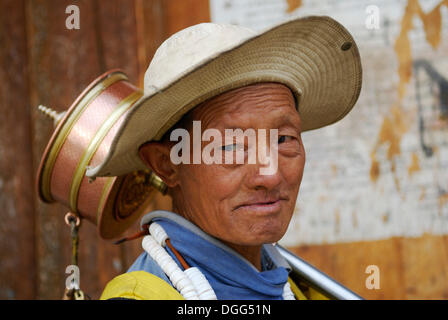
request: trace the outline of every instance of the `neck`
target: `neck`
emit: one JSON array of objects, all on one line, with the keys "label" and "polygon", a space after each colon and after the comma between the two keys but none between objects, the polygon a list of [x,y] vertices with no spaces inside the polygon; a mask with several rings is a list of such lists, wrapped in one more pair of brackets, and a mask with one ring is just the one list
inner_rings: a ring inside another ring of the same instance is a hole
[{"label": "neck", "polygon": [[[242,256],[248,261],[259,271],[261,271],[261,251],[262,245],[250,246],[240,245],[232,243],[219,239],[224,244],[238,253]],[[176,213],[193,223],[194,223],[187,215],[183,214],[181,210],[179,210],[176,201],[173,201],[172,211]]]},{"label": "neck", "polygon": [[244,246],[226,242],[221,240],[223,243],[237,252],[241,255],[247,260],[259,271],[261,271],[261,250],[262,246],[261,245],[253,246]]}]

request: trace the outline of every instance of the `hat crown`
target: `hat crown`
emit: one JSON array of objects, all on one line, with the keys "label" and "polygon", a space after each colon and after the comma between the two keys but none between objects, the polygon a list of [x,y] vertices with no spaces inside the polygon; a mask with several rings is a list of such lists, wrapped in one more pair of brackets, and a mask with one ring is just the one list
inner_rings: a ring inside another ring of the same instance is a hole
[{"label": "hat crown", "polygon": [[162,43],[156,52],[145,74],[144,83],[144,91],[145,95],[151,95],[194,69],[199,65],[236,46],[256,34],[254,31],[244,27],[232,25],[209,23],[201,23],[182,30],[174,34]]}]

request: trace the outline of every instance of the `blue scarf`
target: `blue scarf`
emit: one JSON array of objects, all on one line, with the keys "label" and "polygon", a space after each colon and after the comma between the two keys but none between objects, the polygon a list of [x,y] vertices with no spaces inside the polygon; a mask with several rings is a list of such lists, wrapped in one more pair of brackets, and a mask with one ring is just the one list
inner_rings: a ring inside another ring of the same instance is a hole
[{"label": "blue scarf", "polygon": [[[176,214],[165,211],[155,211],[145,216],[142,220],[142,225],[150,220],[155,221],[163,227],[168,235],[173,246],[178,250],[189,266],[198,268],[208,280],[215,292],[218,299],[230,300],[234,299],[243,300],[252,300],[259,299],[268,300],[272,299],[281,300],[284,286],[288,279],[288,271],[284,262],[276,250],[272,245],[264,245],[262,251],[262,261],[263,271],[259,271],[243,257],[216,239],[206,234],[195,225]],[[145,252],[129,271],[140,269],[137,265],[144,266],[152,265],[150,267],[144,267],[145,271],[154,273],[154,265],[148,262],[151,258]],[[171,250],[167,250],[180,267],[180,264]]]}]

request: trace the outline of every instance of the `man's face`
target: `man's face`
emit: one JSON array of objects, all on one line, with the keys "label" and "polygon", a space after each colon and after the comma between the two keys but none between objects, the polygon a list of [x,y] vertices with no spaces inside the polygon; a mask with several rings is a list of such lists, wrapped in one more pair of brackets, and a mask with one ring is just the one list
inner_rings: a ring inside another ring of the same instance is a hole
[{"label": "man's face", "polygon": [[[285,233],[293,213],[305,164],[305,152],[301,138],[301,123],[291,91],[285,86],[277,83],[263,83],[232,90],[205,102],[193,110],[193,119],[201,121],[202,132],[210,128],[218,129],[222,136],[222,156],[229,152],[235,152],[234,141],[225,140],[225,129],[239,129],[245,130],[251,128],[258,132],[258,129],[266,129],[267,137],[265,146],[269,151],[269,129],[278,129],[278,168],[273,174],[265,175],[260,173],[260,167],[267,167],[266,163],[262,164],[258,161],[254,164],[249,164],[246,157],[244,164],[219,164],[177,164],[176,182],[172,192],[175,209],[180,214],[201,228],[205,232],[230,244],[249,246],[259,245],[278,241]],[[202,142],[203,149],[210,142]],[[246,138],[245,148],[248,142]]]}]

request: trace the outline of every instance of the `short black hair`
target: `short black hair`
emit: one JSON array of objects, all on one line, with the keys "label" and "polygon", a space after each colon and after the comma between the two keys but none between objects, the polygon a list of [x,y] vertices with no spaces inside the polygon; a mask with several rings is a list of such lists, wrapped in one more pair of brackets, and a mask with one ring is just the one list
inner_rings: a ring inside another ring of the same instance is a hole
[{"label": "short black hair", "polygon": [[192,128],[193,120],[193,112],[194,108],[190,110],[185,114],[182,117],[178,122],[166,131],[160,140],[162,142],[166,142],[170,141],[170,137],[172,132],[177,129],[184,129],[188,131],[189,133]]}]

